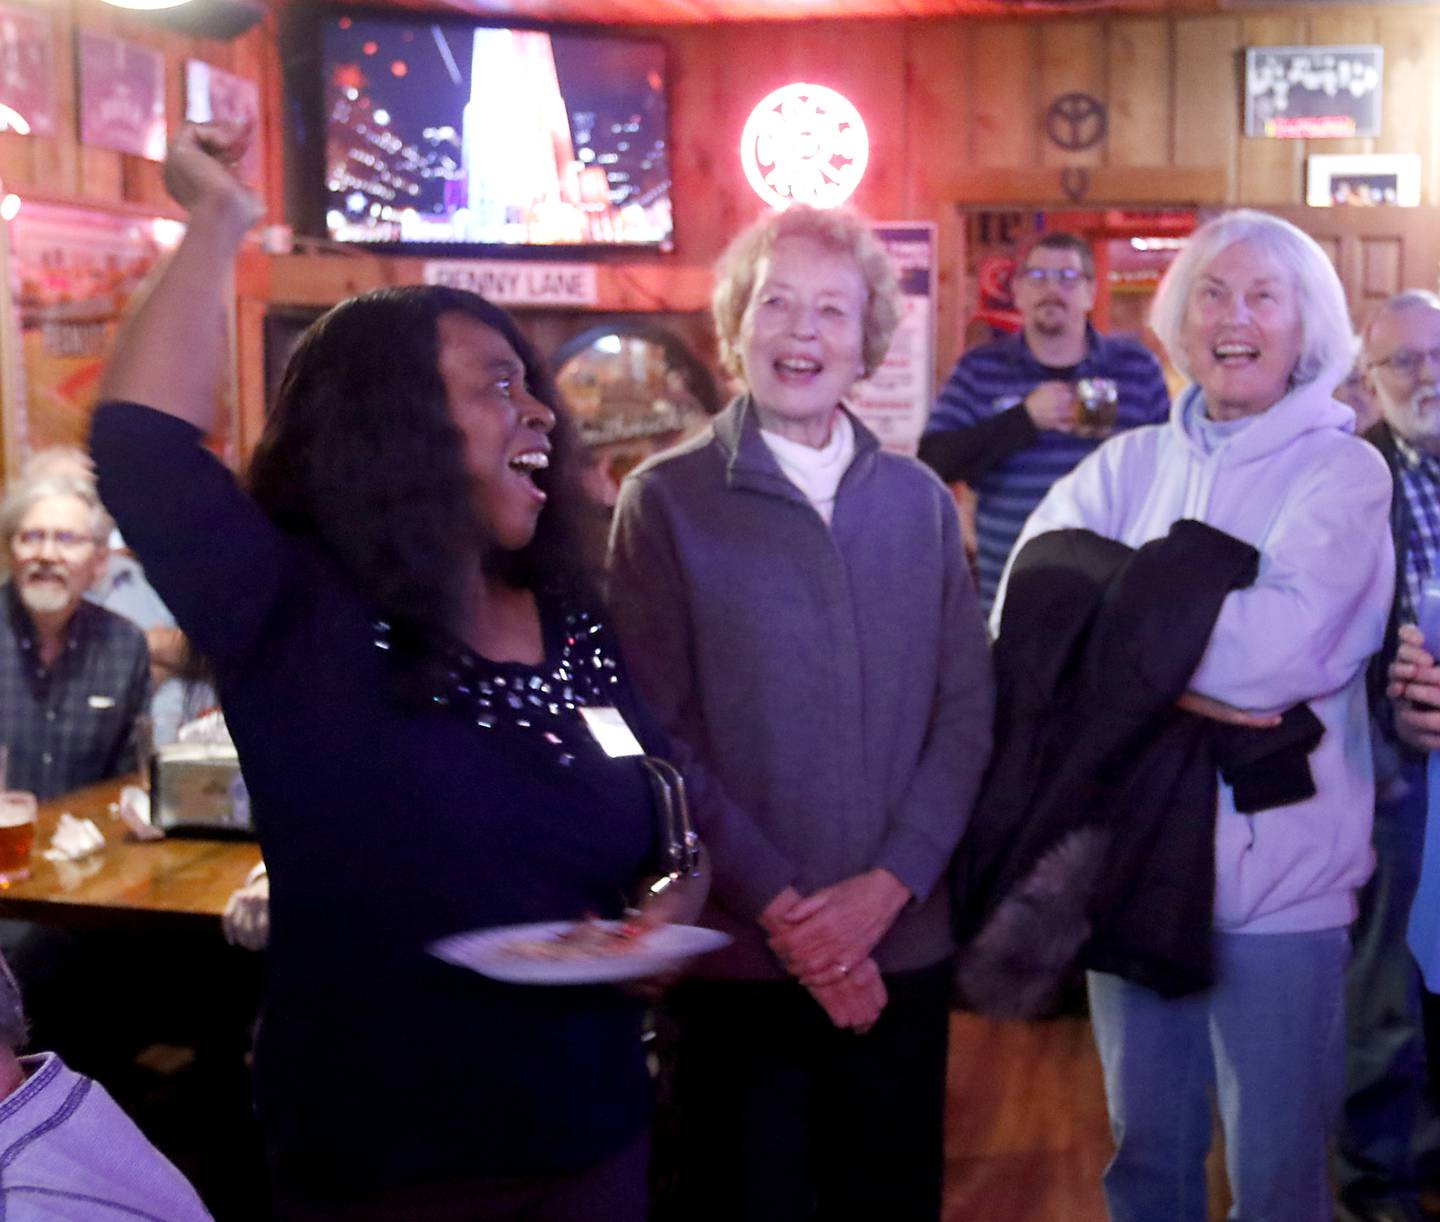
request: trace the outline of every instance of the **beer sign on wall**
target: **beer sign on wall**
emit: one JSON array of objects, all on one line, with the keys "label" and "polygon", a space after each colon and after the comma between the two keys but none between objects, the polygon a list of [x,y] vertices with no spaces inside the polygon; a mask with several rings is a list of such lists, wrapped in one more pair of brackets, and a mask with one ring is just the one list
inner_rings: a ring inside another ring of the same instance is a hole
[{"label": "beer sign on wall", "polygon": [[743,129],[740,152],[743,169],[752,188],[769,205],[779,210],[797,202],[824,209],[841,205],[855,192],[868,164],[868,136],[861,115],[844,96],[824,86],[796,82],[770,93],[754,108]]},{"label": "beer sign on wall", "polygon": [[1297,47],[1249,47],[1246,52],[1245,131],[1246,137],[1313,138],[1375,137],[1380,133],[1383,49],[1377,45]]}]

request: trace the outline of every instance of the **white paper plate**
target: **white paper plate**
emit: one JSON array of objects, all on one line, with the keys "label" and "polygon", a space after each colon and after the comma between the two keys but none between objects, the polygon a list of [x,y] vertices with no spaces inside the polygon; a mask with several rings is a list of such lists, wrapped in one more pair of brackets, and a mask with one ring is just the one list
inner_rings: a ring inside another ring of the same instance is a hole
[{"label": "white paper plate", "polygon": [[[559,960],[533,959],[507,954],[506,947],[513,942],[541,939],[561,933],[575,922],[557,921],[483,929],[446,938],[430,946],[430,952],[443,960],[504,982],[543,985],[591,984],[643,978],[677,967],[690,959],[731,943],[731,936],[719,931],[687,925],[664,925],[645,936],[642,945],[624,954]],[[610,928],[621,922],[603,922]]]}]

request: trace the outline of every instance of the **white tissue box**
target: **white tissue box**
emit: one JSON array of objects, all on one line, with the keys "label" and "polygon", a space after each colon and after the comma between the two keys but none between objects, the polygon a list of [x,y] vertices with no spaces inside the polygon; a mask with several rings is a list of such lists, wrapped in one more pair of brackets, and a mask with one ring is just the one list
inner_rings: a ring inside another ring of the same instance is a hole
[{"label": "white tissue box", "polygon": [[152,762],[152,823],[166,832],[249,836],[253,834],[248,801],[240,774],[237,754],[233,746],[207,743],[171,743],[158,748]]}]

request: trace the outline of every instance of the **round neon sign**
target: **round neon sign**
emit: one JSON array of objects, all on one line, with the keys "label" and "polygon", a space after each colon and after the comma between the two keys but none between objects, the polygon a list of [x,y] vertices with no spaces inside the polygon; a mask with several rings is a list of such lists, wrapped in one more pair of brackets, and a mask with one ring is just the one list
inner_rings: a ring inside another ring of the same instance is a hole
[{"label": "round neon sign", "polygon": [[773,91],[754,108],[743,129],[740,156],[747,180],[760,197],[773,207],[783,208],[794,202],[825,209],[843,204],[856,189],[868,163],[868,136],[859,112],[845,97],[827,87],[797,82]]}]

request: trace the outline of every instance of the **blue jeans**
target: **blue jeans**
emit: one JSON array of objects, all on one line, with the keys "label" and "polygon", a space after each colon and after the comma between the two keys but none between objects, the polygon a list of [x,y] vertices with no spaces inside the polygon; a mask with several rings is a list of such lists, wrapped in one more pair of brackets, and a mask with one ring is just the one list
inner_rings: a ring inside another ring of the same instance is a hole
[{"label": "blue jeans", "polygon": [[1429,1094],[1419,971],[1406,942],[1406,927],[1419,876],[1426,815],[1425,763],[1405,761],[1377,800],[1373,841],[1376,854],[1376,871],[1360,895],[1360,912],[1352,931],[1354,954],[1346,978],[1346,1073],[1344,1114],[1337,1145],[1336,1178],[1342,1199],[1351,1205],[1415,1199],[1420,1181],[1419,1159],[1440,1150],[1440,1130]]},{"label": "blue jeans", "polygon": [[1329,1141],[1338,1117],[1343,1077],[1343,977],[1350,946],[1344,928],[1303,933],[1266,935],[1215,934],[1216,984],[1204,993],[1172,1000],[1110,974],[1091,973],[1088,979],[1092,1022],[1103,1068],[1115,1154],[1102,1180],[1112,1222],[1205,1222],[1207,1215],[1205,1162],[1211,1138],[1211,1099],[1217,1099],[1226,1142],[1226,1165],[1234,1204],[1228,1216],[1234,1222],[1330,1222],[1334,1215],[1329,1176]]}]

